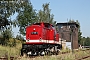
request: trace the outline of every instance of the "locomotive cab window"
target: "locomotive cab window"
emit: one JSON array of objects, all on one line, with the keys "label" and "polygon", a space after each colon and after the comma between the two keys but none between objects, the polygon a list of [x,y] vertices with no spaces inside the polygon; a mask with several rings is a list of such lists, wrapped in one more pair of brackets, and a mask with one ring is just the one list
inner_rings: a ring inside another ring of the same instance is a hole
[{"label": "locomotive cab window", "polygon": [[45,24],[46,29],[47,28],[50,28],[50,24]]}]

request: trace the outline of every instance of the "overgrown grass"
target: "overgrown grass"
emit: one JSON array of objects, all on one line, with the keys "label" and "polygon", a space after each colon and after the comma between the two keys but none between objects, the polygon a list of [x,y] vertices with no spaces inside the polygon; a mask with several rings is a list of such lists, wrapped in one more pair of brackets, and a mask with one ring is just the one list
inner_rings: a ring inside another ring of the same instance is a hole
[{"label": "overgrown grass", "polygon": [[[68,49],[64,50],[59,51],[61,52],[69,52],[71,53],[61,54],[61,53],[58,55],[46,56],[42,56],[34,58],[26,57],[28,58],[22,57],[19,59],[19,58],[16,60],[76,60],[81,58],[85,56],[89,56],[90,54],[90,50],[86,50],[84,51],[78,50],[78,52],[74,51],[74,53],[70,52],[72,51]],[[11,56],[15,57],[19,57],[20,55],[20,51],[22,47],[20,46],[22,45],[19,41],[16,45],[16,47],[5,46],[1,46],[0,44],[0,57],[4,57],[3,56],[10,58]]]},{"label": "overgrown grass", "polygon": [[0,46],[0,57],[7,56],[20,56],[21,43],[20,43],[16,45],[16,47],[3,46]]}]

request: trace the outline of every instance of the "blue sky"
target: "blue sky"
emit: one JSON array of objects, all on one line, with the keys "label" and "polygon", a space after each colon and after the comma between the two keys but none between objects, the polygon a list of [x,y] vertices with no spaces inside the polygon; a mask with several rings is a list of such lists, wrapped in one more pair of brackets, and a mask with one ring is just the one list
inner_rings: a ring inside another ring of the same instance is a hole
[{"label": "blue sky", "polygon": [[36,8],[37,12],[38,10],[42,9],[42,4],[46,3],[50,3],[50,5],[51,13],[54,14],[54,20],[58,22],[56,23],[63,22],[67,22],[67,19],[71,19],[78,20],[80,22],[82,35],[83,36],[88,37],[86,36],[90,37],[90,31],[89,33],[90,29],[90,26],[89,28],[90,24],[90,0],[30,0],[35,10]]},{"label": "blue sky", "polygon": [[[90,24],[90,0],[30,0],[35,10],[36,8],[37,12],[41,9],[42,9],[42,4],[49,3],[50,3],[49,8],[51,9],[51,13],[54,14],[54,20],[58,22],[57,23],[63,22],[67,22],[67,18],[68,20],[71,19],[78,20],[80,22],[82,35],[83,36],[88,37],[86,36],[90,37],[90,31],[89,33],[90,29],[90,26],[89,28]],[[14,29],[15,34],[17,34],[18,29]]]}]

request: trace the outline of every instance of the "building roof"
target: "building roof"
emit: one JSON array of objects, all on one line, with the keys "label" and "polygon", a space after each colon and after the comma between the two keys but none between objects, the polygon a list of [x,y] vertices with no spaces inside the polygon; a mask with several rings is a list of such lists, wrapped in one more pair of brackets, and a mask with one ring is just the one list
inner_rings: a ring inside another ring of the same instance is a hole
[{"label": "building roof", "polygon": [[59,23],[55,24],[58,26],[59,25],[76,25],[76,27],[80,27],[79,26],[76,22],[69,23],[71,22],[67,22],[63,23]]}]

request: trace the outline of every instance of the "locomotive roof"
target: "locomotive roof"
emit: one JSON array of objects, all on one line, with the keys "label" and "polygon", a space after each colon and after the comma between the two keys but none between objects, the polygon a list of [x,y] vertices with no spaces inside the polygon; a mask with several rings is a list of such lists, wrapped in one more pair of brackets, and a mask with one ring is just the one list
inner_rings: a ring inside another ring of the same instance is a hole
[{"label": "locomotive roof", "polygon": [[41,23],[36,23],[33,25],[39,25],[44,24],[45,25],[49,25],[53,26],[53,25],[49,23],[45,23],[43,22]]},{"label": "locomotive roof", "polygon": [[37,25],[42,24],[42,23],[45,25],[52,25],[49,23],[43,23],[44,22],[40,23],[36,23],[33,25]]}]

